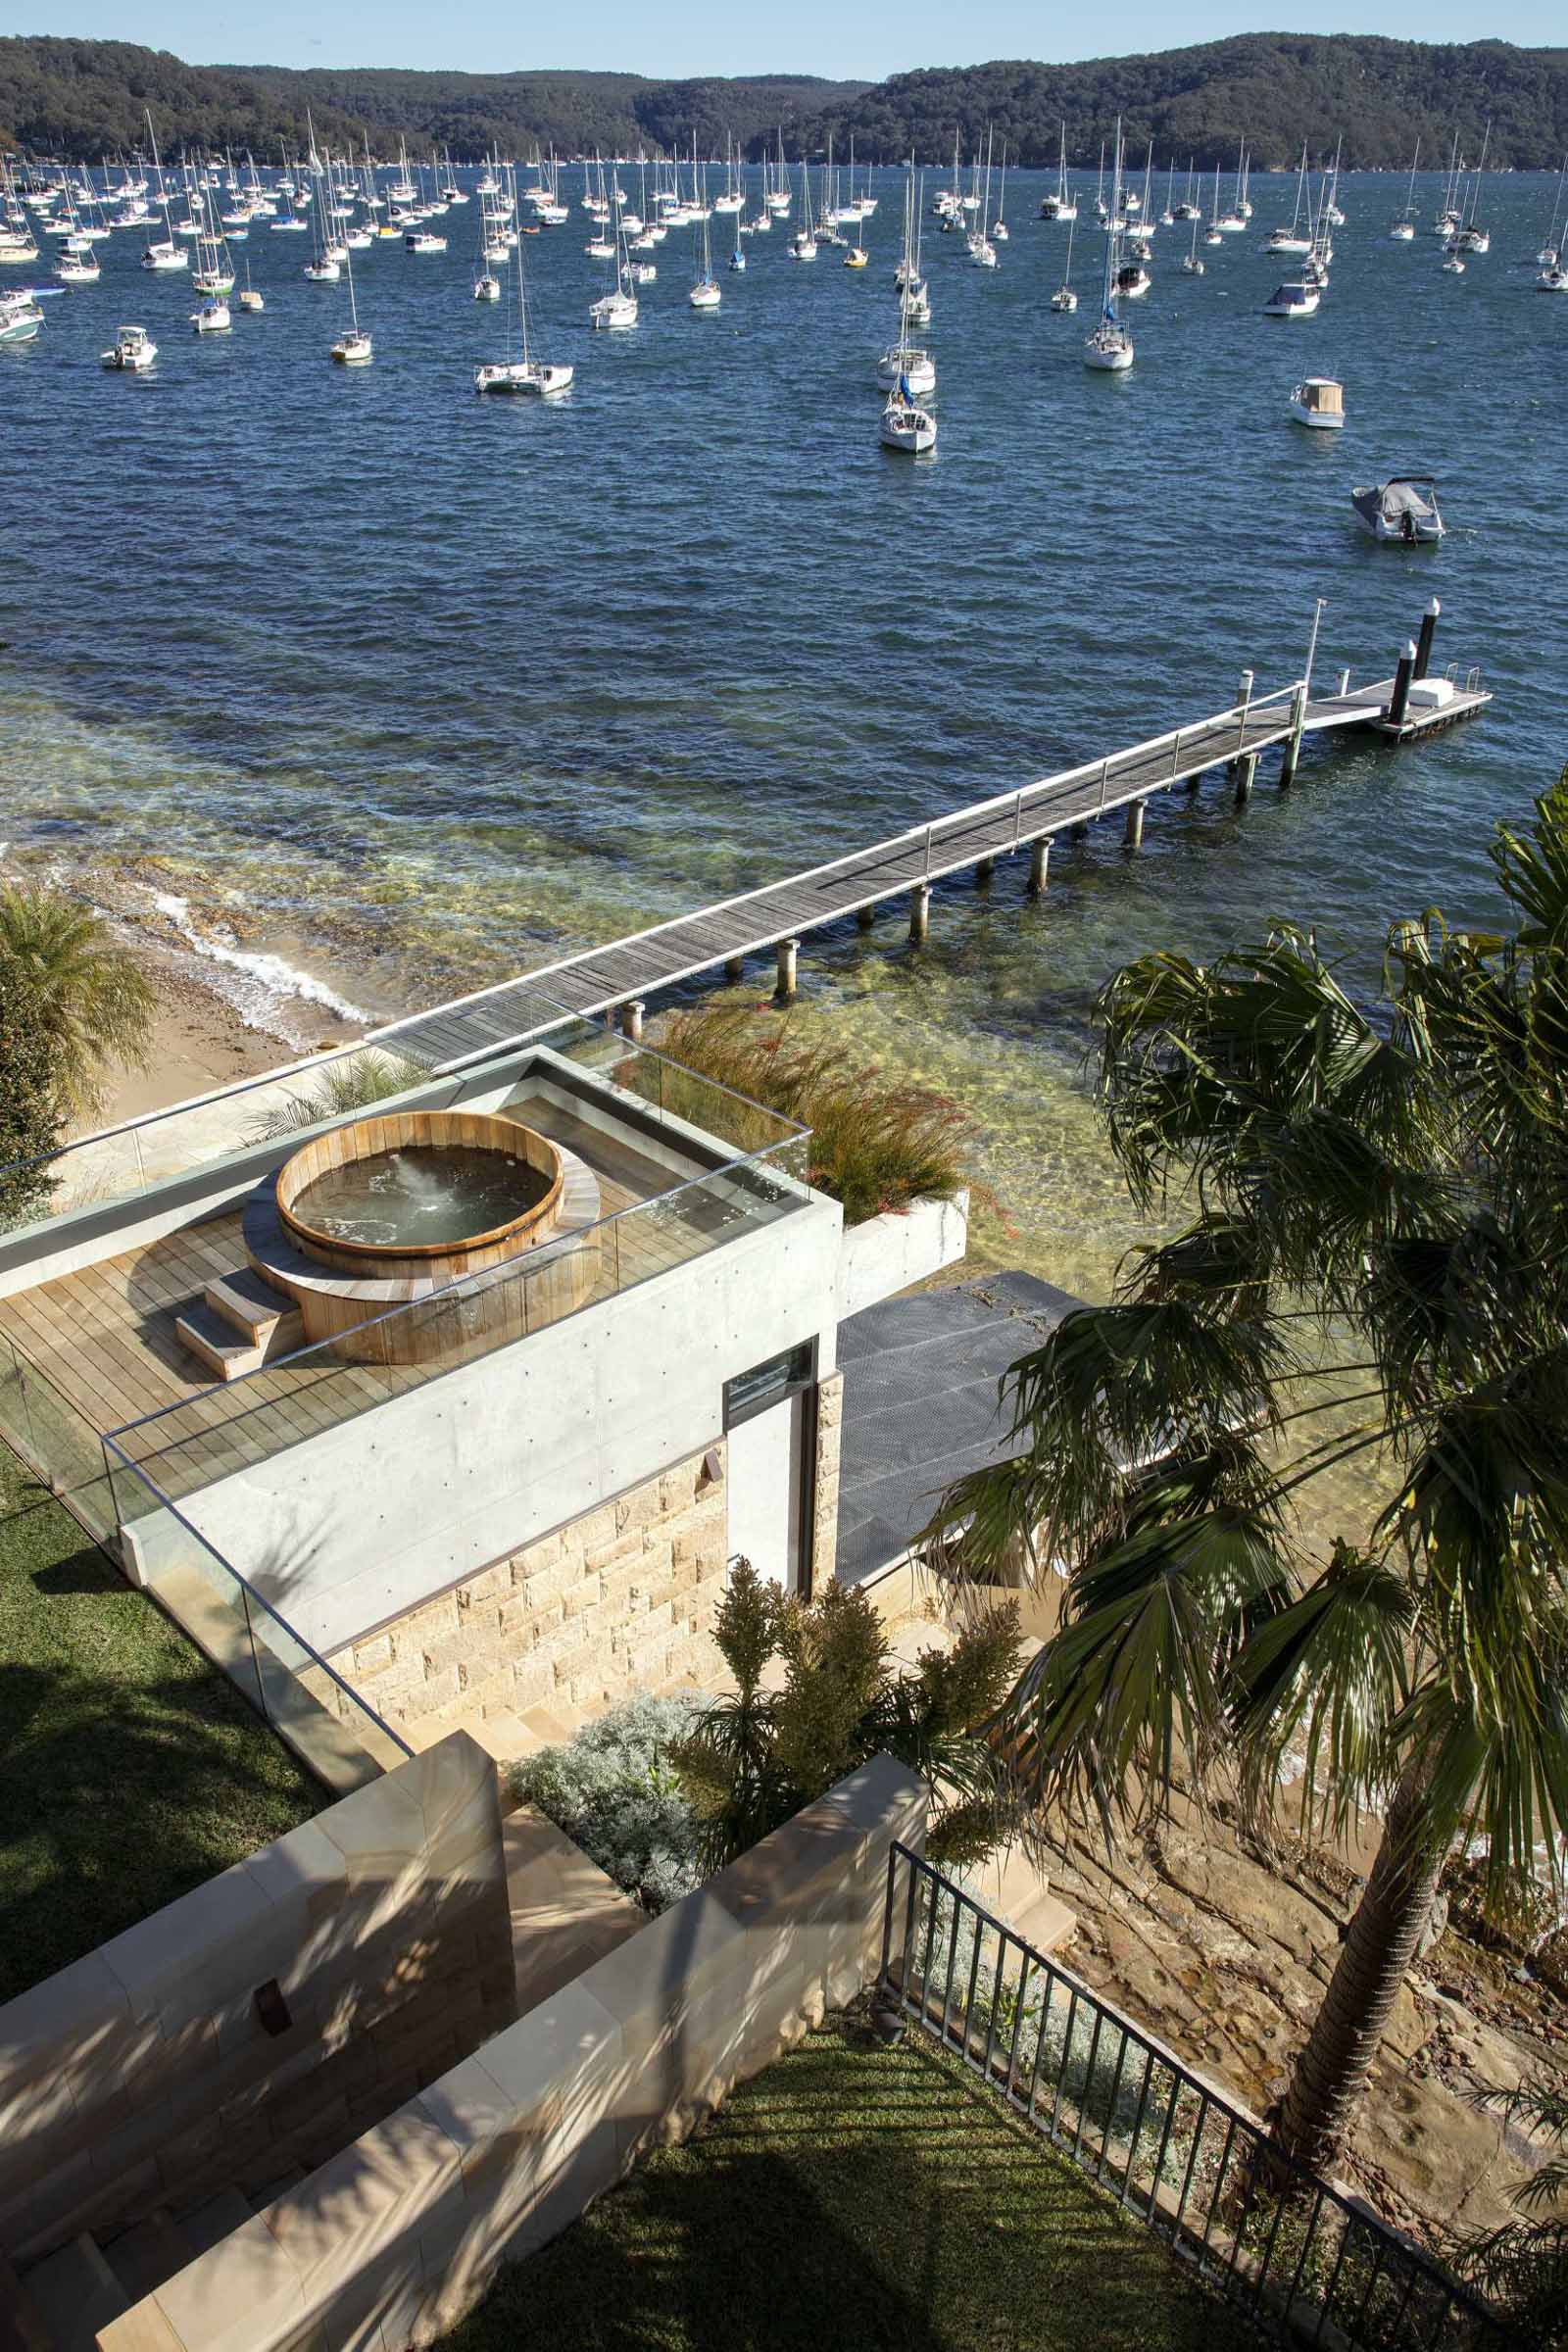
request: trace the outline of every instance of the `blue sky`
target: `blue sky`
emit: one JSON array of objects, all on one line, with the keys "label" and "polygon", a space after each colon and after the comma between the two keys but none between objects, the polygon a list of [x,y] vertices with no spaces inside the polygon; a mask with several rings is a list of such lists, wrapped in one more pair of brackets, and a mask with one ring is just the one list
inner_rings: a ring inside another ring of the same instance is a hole
[{"label": "blue sky", "polygon": [[1568,29],[1559,0],[1504,0],[1485,11],[1450,0],[1433,0],[1415,18],[1395,0],[1363,0],[1354,8],[1274,0],[1204,0],[1178,20],[1152,0],[1131,0],[1107,20],[1087,9],[1043,8],[1006,0],[972,15],[942,0],[902,0],[900,7],[845,6],[842,0],[798,0],[789,9],[758,12],[727,0],[687,0],[675,11],[649,10],[645,0],[603,0],[591,10],[520,11],[498,0],[470,0],[462,10],[444,11],[423,0],[383,0],[373,9],[322,10],[318,0],[272,0],[263,11],[235,9],[227,0],[25,0],[13,18],[14,29],[127,39],[170,50],[192,62],[403,66],[486,71],[549,66],[628,70],[655,76],[792,71],[873,79],[914,66],[963,64],[1018,55],[1056,60],[1163,48],[1250,29],[1348,30],[1450,41],[1495,36],[1528,45],[1564,43]]}]

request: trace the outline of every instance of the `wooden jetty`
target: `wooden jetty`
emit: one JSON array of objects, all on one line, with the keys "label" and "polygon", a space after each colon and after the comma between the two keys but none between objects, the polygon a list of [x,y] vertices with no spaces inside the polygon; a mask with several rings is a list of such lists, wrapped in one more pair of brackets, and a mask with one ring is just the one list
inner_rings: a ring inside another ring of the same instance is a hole
[{"label": "wooden jetty", "polygon": [[372,1033],[372,1041],[434,1071],[450,1071],[541,1036],[568,1012],[589,1016],[618,1011],[628,1036],[640,1037],[645,1000],[652,993],[721,966],[736,980],[744,957],[773,951],[780,998],[795,994],[799,942],[806,934],[853,914],[868,927],[879,905],[907,894],[911,941],[927,938],[932,883],[969,869],[984,888],[999,858],[1028,855],[1028,890],[1036,896],[1046,887],[1052,839],[1121,809],[1129,848],[1140,846],[1148,801],[1180,785],[1194,790],[1214,769],[1228,770],[1239,802],[1249,797],[1263,753],[1281,749],[1280,782],[1292,781],[1306,737],[1366,729],[1402,743],[1475,714],[1492,699],[1475,671],[1428,680],[1436,599],[1393,678],[1351,691],[1347,671],[1334,692],[1314,699],[1304,678],[1257,699],[1246,672],[1238,701],[1225,710],[1013,791],[929,820],[837,859],[508,980]]}]

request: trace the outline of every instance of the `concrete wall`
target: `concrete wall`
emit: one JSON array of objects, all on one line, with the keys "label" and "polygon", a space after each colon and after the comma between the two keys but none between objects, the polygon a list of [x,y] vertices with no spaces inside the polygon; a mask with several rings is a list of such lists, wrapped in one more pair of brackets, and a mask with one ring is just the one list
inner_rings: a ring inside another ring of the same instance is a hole
[{"label": "concrete wall", "polygon": [[921,1784],[886,1756],[856,1774],[708,1886],[649,1925],[101,2332],[102,2352],[393,2352],[433,2342],[484,2294],[499,2265],[534,2252],[619,2180],[650,2143],[684,2133],[738,2082],[760,2070],[827,2009],[848,2000],[879,1967],[889,1839],[920,1844],[926,1807]]},{"label": "concrete wall", "polygon": [[[460,1734],[355,1793],[0,2009],[0,2247],[14,2262],[44,2253],[85,2230],[109,2234],[163,2207],[192,2203],[224,2187],[260,2188],[296,2164],[318,2164],[372,2121],[390,2113],[515,2013],[511,1936],[494,1764],[472,1740]],[[261,2024],[254,1993],[275,1978],[293,2024],[274,2037]]]},{"label": "concrete wall", "polygon": [[[180,1503],[186,1517],[323,1656],[719,1440],[725,1380],[814,1335],[823,1372],[833,1369],[841,1212],[836,1202],[804,1194],[799,1205],[764,1226],[738,1224],[703,1253],[520,1342],[459,1368],[196,1493]],[[161,1513],[127,1531],[147,1581],[190,1545],[177,1526]]]},{"label": "concrete wall", "polygon": [[838,1316],[841,1321],[961,1259],[967,1249],[969,1195],[966,1189],[950,1200],[922,1200],[904,1212],[888,1212],[844,1230],[838,1283]]},{"label": "concrete wall", "polygon": [[[506,1714],[552,1701],[591,1714],[639,1690],[656,1690],[694,1681],[710,1687],[723,1671],[710,1629],[727,1572],[725,1452],[721,1442],[491,1566],[339,1652],[330,1663],[387,1723],[403,1728]],[[344,1704],[325,1677],[318,1678],[325,1704]]]}]

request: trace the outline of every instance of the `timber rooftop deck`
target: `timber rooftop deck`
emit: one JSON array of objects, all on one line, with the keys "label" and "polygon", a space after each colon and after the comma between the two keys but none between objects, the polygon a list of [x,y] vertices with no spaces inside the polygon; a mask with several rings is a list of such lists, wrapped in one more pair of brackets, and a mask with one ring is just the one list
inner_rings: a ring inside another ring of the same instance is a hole
[{"label": "timber rooftop deck", "polygon": [[1030,888],[1043,887],[1051,838],[1119,808],[1127,811],[1129,842],[1141,840],[1144,808],[1150,797],[1228,767],[1245,799],[1263,752],[1283,747],[1282,781],[1291,780],[1304,737],[1369,728],[1400,742],[1475,714],[1492,699],[1473,670],[1446,705],[1391,717],[1395,678],[1349,692],[1347,674],[1336,693],[1310,700],[1304,680],[1095,760],[907,830],[842,858],[480,991],[374,1033],[375,1041],[435,1071],[453,1070],[548,1032],[565,1008],[582,1015],[603,1013],[684,980],[769,949],[779,949],[781,992],[793,989],[793,944],[801,935],[909,893],[912,937],[923,938],[931,882],[972,867],[988,872],[997,858],[1030,851]]},{"label": "timber rooftop deck", "polygon": [[[320,1346],[278,1357],[225,1390],[182,1344],[173,1327],[210,1282],[232,1275],[246,1263],[239,1210],[229,1210],[0,1299],[0,1328],[95,1432],[111,1433],[175,1406],[185,1409],[126,1435],[125,1448],[173,1498],[275,1450],[278,1431],[307,1438],[429,1378],[428,1367],[349,1363]],[[723,1210],[696,1185],[671,1193],[672,1173],[621,1139],[585,1125],[558,1106],[529,1098],[522,1105],[530,1122],[587,1161],[599,1182],[602,1211],[614,1247],[603,1247],[599,1282],[587,1304],[686,1260],[722,1222]],[[443,1370],[489,1346],[455,1333],[440,1361]],[[36,1446],[40,1460],[47,1454],[62,1433],[51,1430]]]}]

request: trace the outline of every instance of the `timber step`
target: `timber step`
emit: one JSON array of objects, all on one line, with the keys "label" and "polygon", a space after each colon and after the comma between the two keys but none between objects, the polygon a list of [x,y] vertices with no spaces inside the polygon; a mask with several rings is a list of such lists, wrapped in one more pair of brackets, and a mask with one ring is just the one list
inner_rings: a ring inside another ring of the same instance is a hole
[{"label": "timber step", "polygon": [[249,1266],[208,1283],[203,1294],[208,1306],[253,1344],[279,1348],[297,1345],[303,1338],[302,1315],[297,1303]]},{"label": "timber step", "polygon": [[208,1283],[200,1300],[192,1300],[175,1319],[175,1332],[182,1345],[222,1381],[229,1382],[259,1368],[271,1357],[289,1352],[303,1343],[303,1325],[300,1307],[248,1266]]}]

